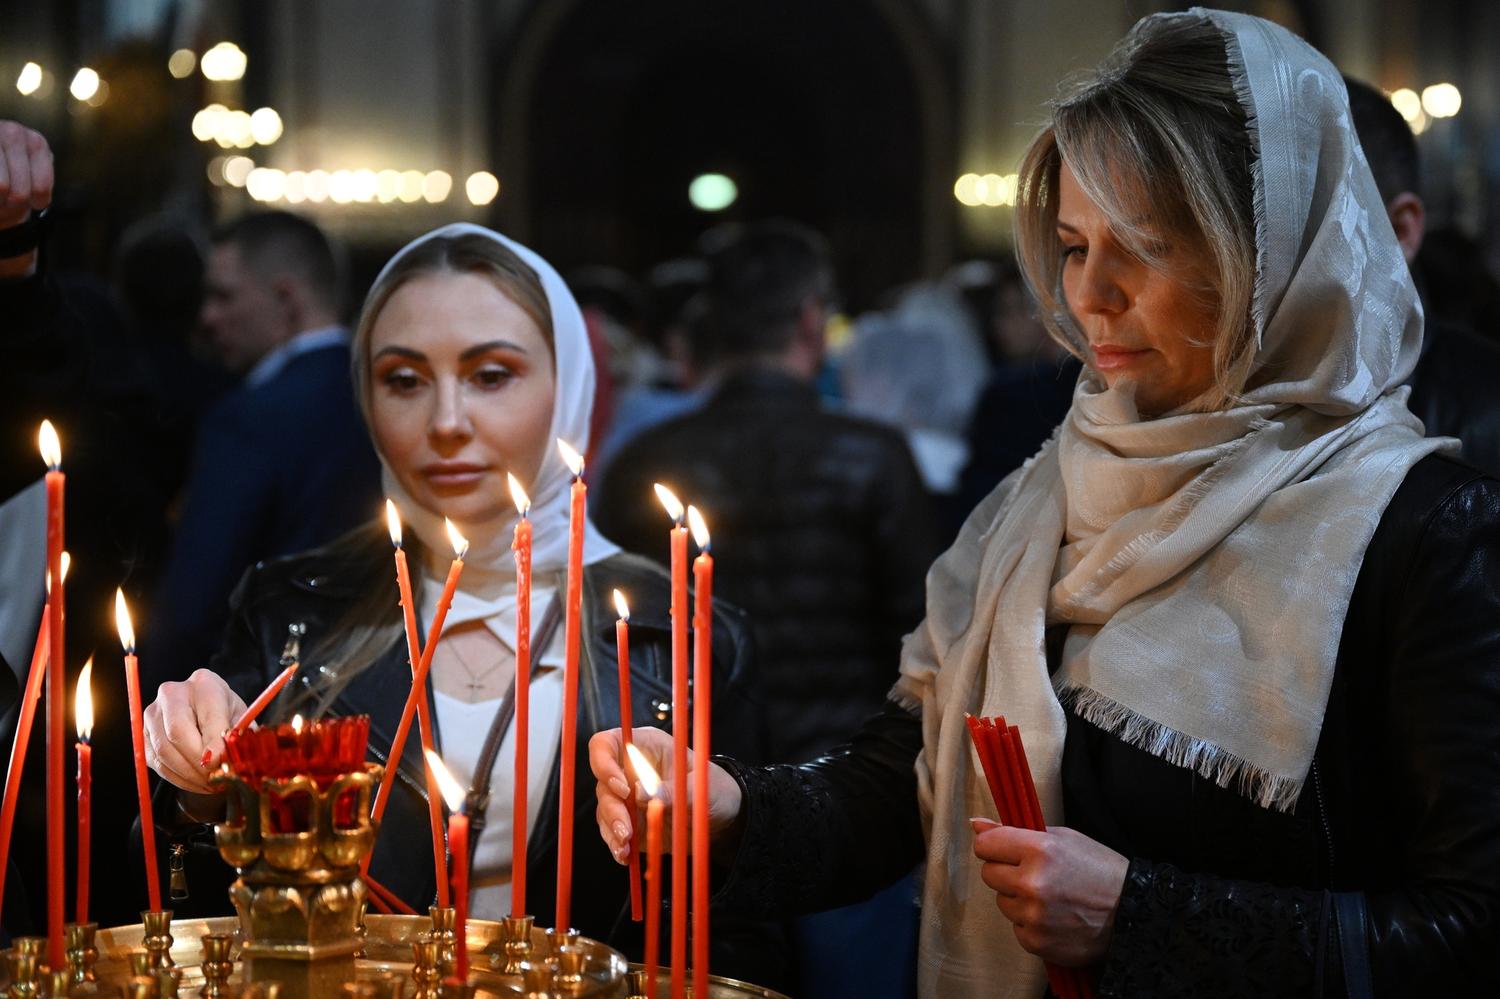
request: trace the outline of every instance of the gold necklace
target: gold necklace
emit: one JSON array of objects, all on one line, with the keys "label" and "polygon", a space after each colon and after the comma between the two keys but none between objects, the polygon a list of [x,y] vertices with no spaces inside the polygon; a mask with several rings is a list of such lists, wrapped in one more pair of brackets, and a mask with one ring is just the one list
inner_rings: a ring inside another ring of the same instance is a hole
[{"label": "gold necklace", "polygon": [[448,647],[459,665],[469,677],[468,681],[464,684],[470,692],[468,698],[471,702],[477,699],[477,694],[485,688],[487,677],[497,671],[501,664],[498,660],[483,670],[476,672],[460,650],[458,642],[450,642]]}]

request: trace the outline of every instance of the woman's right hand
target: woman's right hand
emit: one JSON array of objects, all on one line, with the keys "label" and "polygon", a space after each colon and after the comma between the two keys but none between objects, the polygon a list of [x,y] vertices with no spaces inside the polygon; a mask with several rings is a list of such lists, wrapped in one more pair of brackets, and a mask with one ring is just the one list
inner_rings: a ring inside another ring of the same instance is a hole
[{"label": "woman's right hand", "polygon": [[220,676],[206,669],[198,669],[186,681],[162,683],[155,702],[146,708],[143,715],[147,762],[161,777],[181,789],[199,794],[213,794],[207,779],[223,750],[223,735],[246,710],[246,704]]},{"label": "woman's right hand", "polygon": [[[621,762],[622,750],[621,729],[596,733],[589,742],[591,768],[596,778],[597,818],[601,836],[617,862],[627,863],[631,836],[637,816],[649,797],[639,785],[633,795]],[[723,768],[709,761],[709,820],[711,841],[720,839],[734,827],[741,810],[740,786]],[[655,728],[637,727],[632,731],[633,743],[657,772],[662,782],[658,794],[665,804],[664,824],[670,829],[672,805],[673,743],[670,733]],[[662,851],[670,852],[670,836],[665,836]],[[643,835],[637,838],[637,849],[646,849]],[[689,773],[694,765],[693,755],[689,749]],[[690,779],[689,784],[690,802],[692,792]]]}]

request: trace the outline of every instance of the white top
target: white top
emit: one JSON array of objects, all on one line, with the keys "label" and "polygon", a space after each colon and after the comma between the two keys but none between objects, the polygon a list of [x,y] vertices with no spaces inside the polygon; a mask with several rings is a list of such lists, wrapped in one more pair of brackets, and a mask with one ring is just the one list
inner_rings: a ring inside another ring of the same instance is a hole
[{"label": "white top", "polygon": [[[498,920],[510,913],[515,753],[515,727],[513,722],[504,734],[492,774],[485,828],[474,848],[474,857],[470,875],[470,916]],[[557,756],[560,737],[564,693],[562,628],[558,628],[546,650],[536,653],[530,688],[527,831],[535,829]],[[435,690],[433,706],[442,738],[442,759],[456,780],[466,788],[472,785],[483,744],[500,703],[500,698],[470,703]]]}]

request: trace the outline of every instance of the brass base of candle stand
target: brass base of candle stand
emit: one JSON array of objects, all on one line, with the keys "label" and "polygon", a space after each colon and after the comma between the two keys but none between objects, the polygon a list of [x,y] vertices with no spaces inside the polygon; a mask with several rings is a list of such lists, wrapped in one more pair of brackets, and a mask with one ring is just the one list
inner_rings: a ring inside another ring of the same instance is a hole
[{"label": "brass base of candle stand", "polygon": [[[512,999],[545,990],[568,999],[624,999],[627,963],[621,954],[596,941],[581,937],[571,944],[582,957],[581,981],[573,992],[551,991],[550,943],[544,930],[533,929],[530,942],[532,988],[521,974],[504,974],[491,967],[492,954],[503,963],[507,937],[502,922],[470,919],[466,934],[470,957],[469,983],[473,985],[475,999]],[[372,914],[365,917],[367,957],[355,959],[350,981],[375,983],[378,988],[394,975],[405,979],[405,992],[410,995],[413,965],[413,943],[432,930],[430,917]],[[204,938],[228,936],[237,941],[243,940],[237,916],[176,920],[171,925],[172,944],[169,953],[181,976],[177,992],[184,997],[197,997],[207,982],[203,965]],[[131,953],[144,953],[144,927],[138,924],[98,929],[95,940],[99,956],[95,966],[97,981],[73,986],[70,996],[120,996],[132,978]],[[212,974],[223,996],[240,997],[263,969],[235,959],[232,973],[223,978],[217,966]],[[343,994],[343,981],[314,997],[336,999]],[[771,996],[775,993],[751,991],[731,995]],[[9,974],[0,976],[0,990],[10,986]],[[222,945],[210,942],[210,949],[217,954]],[[231,957],[238,958],[240,945],[236,942]],[[283,986],[279,999],[286,999],[288,993]]]},{"label": "brass base of candle stand", "polygon": [[[788,999],[778,992],[748,983],[718,976],[709,976],[708,999],[745,999],[749,997],[756,999]],[[647,980],[645,970],[640,964],[631,963],[627,977],[628,999],[644,999]],[[659,968],[657,978],[656,999],[671,999],[671,974],[669,969]],[[695,999],[689,975],[689,983],[686,991],[689,999]]]}]

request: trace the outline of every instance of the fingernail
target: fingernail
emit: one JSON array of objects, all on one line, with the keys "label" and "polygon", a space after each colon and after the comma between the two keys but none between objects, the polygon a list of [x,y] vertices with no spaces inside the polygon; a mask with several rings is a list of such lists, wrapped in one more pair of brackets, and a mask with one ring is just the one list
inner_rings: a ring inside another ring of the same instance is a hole
[{"label": "fingernail", "polygon": [[208,767],[212,758],[212,749],[206,749],[203,754],[200,763],[201,767]]},{"label": "fingernail", "polygon": [[987,818],[981,817],[971,817],[969,820],[972,831],[976,834],[982,833],[990,829],[999,827],[1001,824]]},{"label": "fingernail", "polygon": [[612,828],[616,839],[623,844],[629,841],[629,831],[622,821],[616,821]]},{"label": "fingernail", "polygon": [[629,798],[630,794],[630,789],[628,783],[621,777],[616,776],[611,778],[610,785],[612,790],[618,795],[623,798]]}]

